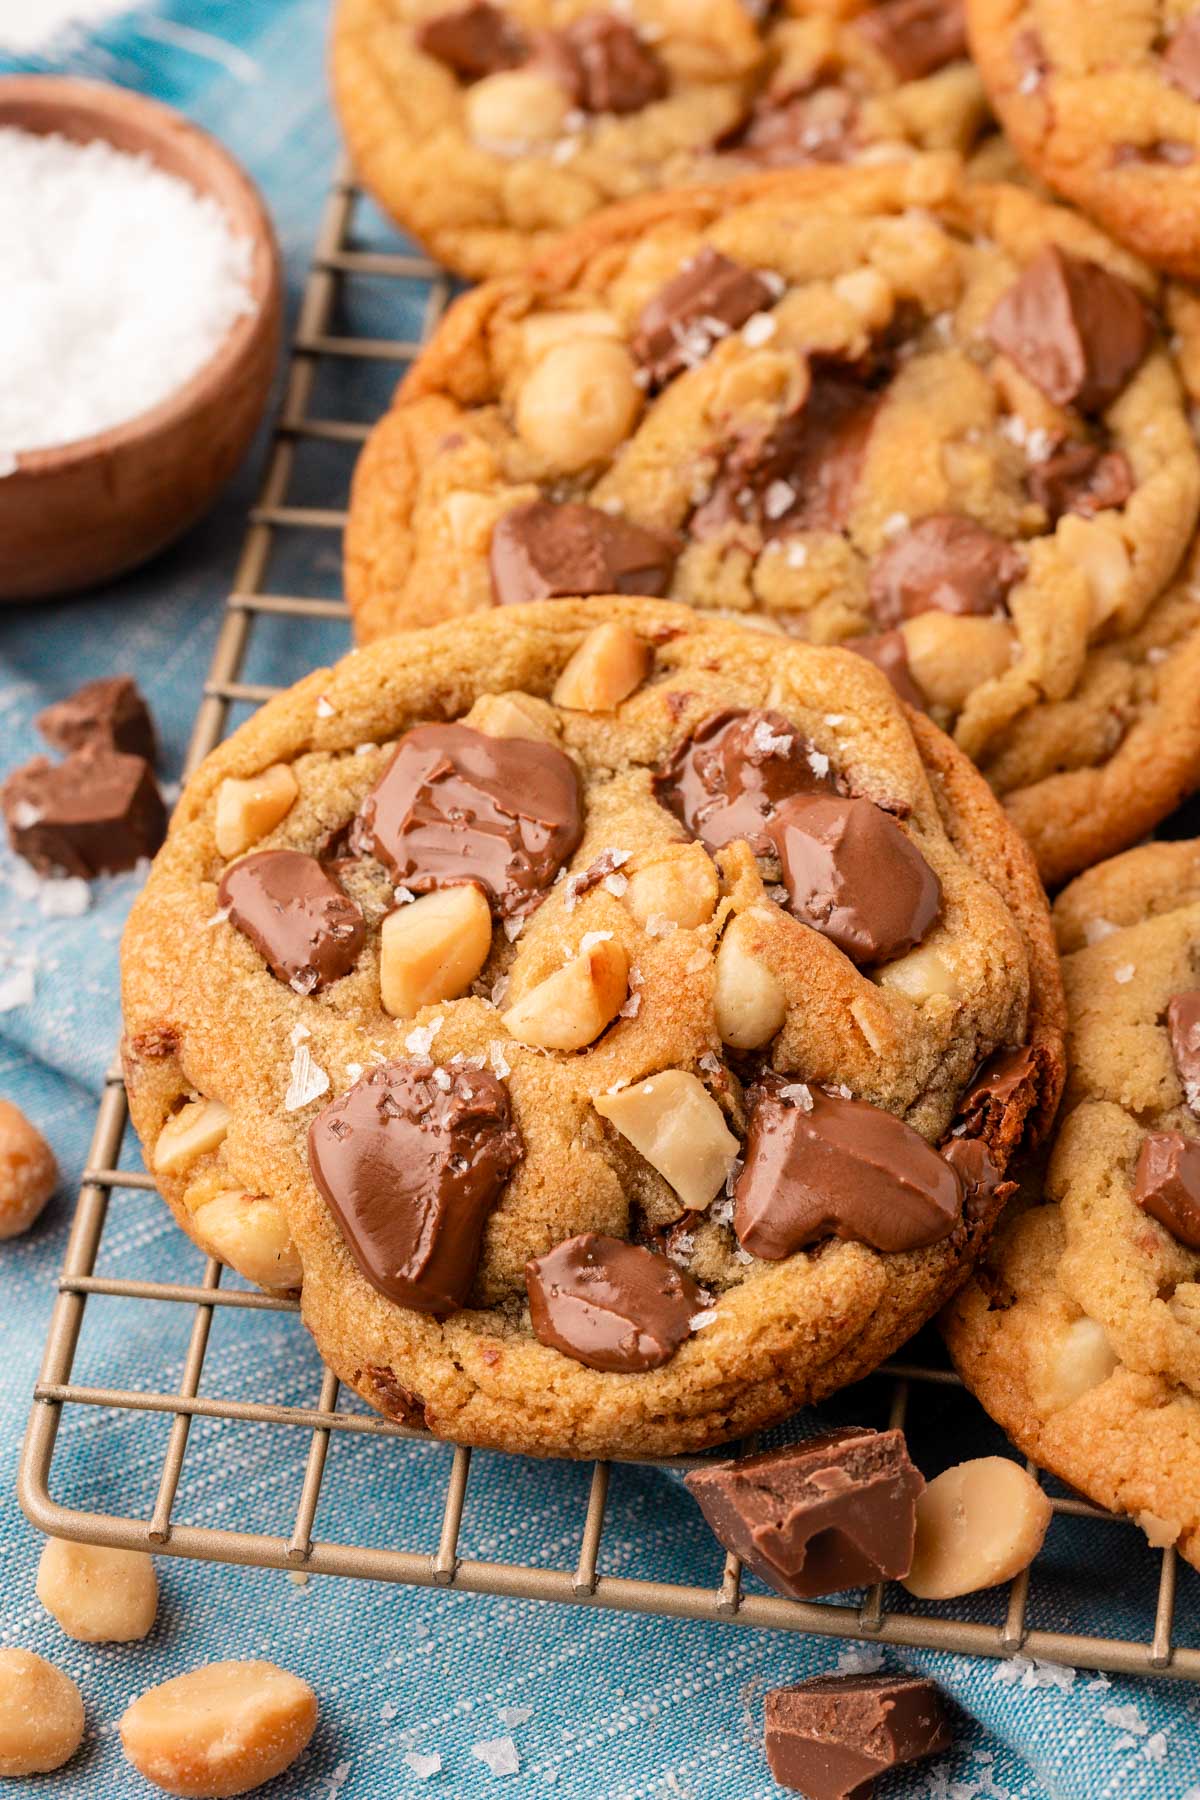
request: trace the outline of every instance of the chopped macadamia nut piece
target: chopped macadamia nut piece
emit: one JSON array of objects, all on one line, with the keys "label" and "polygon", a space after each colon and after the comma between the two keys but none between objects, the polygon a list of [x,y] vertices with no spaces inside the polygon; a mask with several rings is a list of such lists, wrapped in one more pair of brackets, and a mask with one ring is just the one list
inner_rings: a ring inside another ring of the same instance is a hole
[{"label": "chopped macadamia nut piece", "polygon": [[917,1499],[916,1542],[912,1567],[903,1584],[915,1596],[925,1599],[949,1599],[1009,1581],[1029,1565],[1040,1550],[1052,1516],[1051,1504],[1032,1476],[1021,1465],[1005,1457],[984,1457],[953,1466],[931,1481]]},{"label": "chopped macadamia nut piece", "polygon": [[17,1236],[30,1228],[37,1219],[54,1190],[58,1177],[56,1160],[45,1138],[13,1103],[0,1099],[0,1240]]},{"label": "chopped macadamia nut piece", "polygon": [[506,693],[480,695],[462,721],[464,725],[496,738],[514,738],[551,743],[557,742],[557,729],[554,714],[547,702],[518,691]]},{"label": "chopped macadamia nut piece", "polygon": [[205,1202],[194,1214],[195,1233],[205,1250],[255,1284],[265,1288],[285,1290],[300,1288],[303,1269],[283,1212],[276,1200],[235,1190],[225,1190]]},{"label": "chopped macadamia nut piece", "polygon": [[616,1015],[628,993],[629,961],[624,948],[610,937],[589,945],[558,971],[547,977],[502,1015],[505,1027],[517,1041],[539,1048],[566,1051],[580,1049],[594,1041]]},{"label": "chopped macadamia nut piece", "polygon": [[644,402],[632,357],[624,344],[610,337],[583,337],[551,345],[527,375],[515,400],[515,422],[522,440],[555,471],[574,474],[607,458],[632,435]]},{"label": "chopped macadamia nut piece", "polygon": [[229,1661],[207,1665],[148,1690],[129,1706],[119,1724],[126,1759],[148,1780],[174,1795],[209,1799],[243,1794],[269,1781],[291,1766],[310,1741],[317,1722],[317,1700],[307,1682],[266,1661]]},{"label": "chopped macadamia nut piece", "polygon": [[1183,1529],[1179,1522],[1165,1519],[1149,1511],[1143,1510],[1136,1515],[1136,1523],[1143,1531],[1152,1547],[1162,1549],[1169,1548],[1176,1543]]},{"label": "chopped macadamia nut piece", "polygon": [[1101,1325],[1086,1316],[1070,1324],[1049,1351],[1045,1363],[1039,1372],[1037,1400],[1049,1412],[1061,1411],[1083,1395],[1106,1380],[1116,1368],[1118,1360]]},{"label": "chopped macadamia nut piece", "polygon": [[589,712],[612,711],[644,681],[652,665],[652,650],[630,627],[618,622],[609,622],[595,628],[585,637],[564,668],[553,691],[554,702],[565,708]]},{"label": "chopped macadamia nut piece", "polygon": [[717,869],[701,844],[693,844],[648,865],[627,873],[629,881],[622,900],[636,921],[644,928],[665,924],[689,930],[708,923],[718,899]]},{"label": "chopped macadamia nut piece", "polygon": [[521,332],[524,350],[530,361],[535,361],[548,349],[560,343],[588,338],[620,338],[622,334],[619,321],[610,311],[598,309],[555,311],[531,314],[522,321]]},{"label": "chopped macadamia nut piece", "polygon": [[477,81],[465,92],[464,103],[468,133],[481,147],[500,153],[517,153],[526,145],[551,141],[561,136],[572,104],[563,86],[550,76],[531,68],[498,71]]},{"label": "chopped macadamia nut piece", "polygon": [[51,1538],[46,1542],[40,1558],[36,1586],[37,1598],[69,1637],[83,1642],[127,1642],[143,1639],[153,1627],[157,1608],[158,1586],[152,1558],[146,1553]]},{"label": "chopped macadamia nut piece", "polygon": [[878,985],[895,990],[918,1002],[939,996],[955,999],[961,998],[961,988],[957,977],[938,950],[928,946],[922,946],[873,972]]},{"label": "chopped macadamia nut piece", "polygon": [[59,1768],[74,1754],[82,1739],[85,1721],[83,1703],[77,1686],[66,1674],[36,1654],[16,1647],[0,1648],[0,1777],[17,1777],[47,1772]]},{"label": "chopped macadamia nut piece", "polygon": [[285,817],[297,798],[299,790],[293,770],[287,764],[275,764],[256,776],[244,780],[229,778],[223,781],[217,793],[215,813],[215,838],[218,851],[224,858],[233,858],[245,852],[271,830]]},{"label": "chopped macadamia nut piece", "polygon": [[717,1027],[723,1042],[739,1050],[758,1049],[780,1030],[786,1015],[786,996],[779,980],[755,952],[756,930],[753,920],[743,913],[732,922],[724,934],[716,956],[714,1002]]},{"label": "chopped macadamia nut piece", "polygon": [[695,1075],[681,1070],[669,1070],[613,1094],[595,1097],[594,1106],[668,1182],[688,1210],[704,1210],[725,1183],[739,1147],[716,1102]]},{"label": "chopped macadamia nut piece", "polygon": [[987,680],[997,678],[1011,668],[1016,640],[1011,627],[1005,620],[984,616],[954,615],[933,608],[903,622],[900,628],[911,675],[928,702],[958,712],[971,692]]},{"label": "chopped macadamia nut piece", "polygon": [[380,945],[380,983],[383,1008],[394,1018],[412,1018],[423,1007],[459,997],[471,986],[487,959],[492,942],[492,920],[488,903],[480,887],[470,883],[436,890],[391,912],[383,921]]},{"label": "chopped macadamia nut piece", "polygon": [[188,1102],[166,1122],[159,1135],[154,1151],[154,1168],[157,1173],[172,1173],[188,1166],[202,1155],[217,1150],[227,1135],[231,1114],[230,1109],[219,1101],[201,1099]]},{"label": "chopped macadamia nut piece", "polygon": [[1111,518],[1086,519],[1076,513],[1068,513],[1059,521],[1055,535],[1056,547],[1062,552],[1068,566],[1079,569],[1087,582],[1091,604],[1091,630],[1096,630],[1123,605],[1129,595],[1132,579],[1132,566],[1129,552],[1118,524]]}]

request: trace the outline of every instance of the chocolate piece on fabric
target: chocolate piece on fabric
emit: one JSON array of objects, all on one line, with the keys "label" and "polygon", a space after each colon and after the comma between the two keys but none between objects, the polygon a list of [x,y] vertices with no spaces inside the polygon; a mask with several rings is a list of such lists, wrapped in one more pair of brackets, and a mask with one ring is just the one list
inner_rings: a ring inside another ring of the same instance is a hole
[{"label": "chocolate piece on fabric", "polygon": [[775,1781],[814,1800],[869,1800],[876,1777],[949,1748],[951,1740],[945,1705],[934,1682],[917,1676],[882,1673],[821,1676],[789,1687],[770,1690],[765,1697],[765,1750]]},{"label": "chocolate piece on fabric", "polygon": [[153,855],[166,837],[167,813],[148,761],[94,743],[55,765],[46,757],[36,757],[9,776],[0,793],[11,849],[44,876],[62,874],[86,878],[132,869],[138,862]]},{"label": "chocolate piece on fabric", "polygon": [[130,675],[117,675],[88,682],[66,698],[43,709],[34,719],[39,732],[53,747],[67,753],[95,744],[142,758],[153,765],[157,753],[156,734],[147,703]]}]

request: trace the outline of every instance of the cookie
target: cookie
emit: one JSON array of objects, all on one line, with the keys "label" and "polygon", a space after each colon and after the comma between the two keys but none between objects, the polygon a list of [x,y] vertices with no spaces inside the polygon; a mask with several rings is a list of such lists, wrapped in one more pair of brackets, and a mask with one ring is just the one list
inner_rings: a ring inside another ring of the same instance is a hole
[{"label": "cookie", "polygon": [[944,1315],[944,1330],[960,1374],[1022,1451],[1102,1506],[1135,1518],[1154,1545],[1176,1544],[1188,1561],[1200,1565],[1200,841],[1147,844],[1090,871],[1064,891],[1054,909],[1067,995],[1069,1072],[1063,1115],[1044,1176],[1004,1223],[978,1272]]},{"label": "cookie", "polygon": [[967,0],[968,26],[974,58],[1005,132],[1030,169],[1055,191],[1077,204],[1123,245],[1153,265],[1185,279],[1200,278],[1200,16],[1182,0],[1156,0],[1113,13],[1086,0]]},{"label": "cookie", "polygon": [[493,606],[569,592],[640,591],[746,616],[815,642],[852,640],[889,670],[906,700],[925,706],[983,771],[1033,845],[1045,880],[1056,882],[1145,834],[1200,778],[1200,605],[1185,575],[1200,499],[1200,462],[1189,422],[1189,389],[1200,365],[1200,309],[1185,290],[1160,282],[1077,216],[1010,185],[964,185],[944,162],[926,160],[872,171],[805,171],[635,202],[582,230],[530,273],[486,285],[458,302],[370,439],[356,472],[346,550],[346,584],[359,638]]},{"label": "cookie", "polygon": [[373,194],[438,260],[473,279],[513,271],[600,208],[642,193],[759,169],[904,157],[916,150],[966,152],[988,116],[980,80],[966,55],[963,10],[956,0],[795,0],[765,8],[730,0],[641,0],[604,7],[591,0],[523,0],[499,6],[476,0],[340,0],[333,27],[332,68],[335,101],[358,174]]},{"label": "cookie", "polygon": [[196,1242],[268,1286],[302,1285],[303,1316],[329,1364],[379,1410],[454,1440],[546,1454],[651,1454],[696,1449],[763,1424],[866,1372],[921,1323],[966,1274],[1008,1189],[1007,1164],[1047,1126],[1061,1082],[1061,992],[1045,903],[1026,849],[975,771],[926,719],[907,716],[880,673],[844,651],[790,645],[684,608],[613,596],[493,612],[367,647],[273,701],[207,760],[188,786],[123,943],[125,1062],[132,1116],[165,1199]]}]

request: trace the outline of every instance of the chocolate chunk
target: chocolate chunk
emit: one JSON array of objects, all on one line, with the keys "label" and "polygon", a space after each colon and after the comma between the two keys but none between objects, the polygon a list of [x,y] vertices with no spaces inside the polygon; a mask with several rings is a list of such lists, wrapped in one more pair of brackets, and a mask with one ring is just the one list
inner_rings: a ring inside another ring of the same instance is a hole
[{"label": "chocolate chunk", "polygon": [[850,371],[820,370],[813,372],[809,394],[800,408],[771,432],[746,434],[727,453],[711,493],[692,516],[691,529],[698,538],[710,536],[737,521],[755,523],[766,539],[807,530],[841,530],[847,523],[880,397]]},{"label": "chocolate chunk", "polygon": [[765,167],[780,167],[838,163],[848,160],[856,149],[856,130],[859,113],[858,102],[843,88],[824,85],[809,92],[778,96],[766,95],[757,102],[747,121],[721,146]]},{"label": "chocolate chunk", "polygon": [[1121,451],[1103,452],[1092,444],[1073,443],[1064,446],[1028,472],[1028,486],[1032,498],[1045,509],[1052,524],[1066,513],[1076,513],[1089,518],[1103,510],[1122,506],[1133,491],[1134,479],[1129,463]]},{"label": "chocolate chunk", "polygon": [[1191,1248],[1200,1249],[1200,1141],[1175,1131],[1151,1134],[1143,1142],[1136,1167],[1133,1198],[1138,1206],[1155,1218],[1180,1242]]},{"label": "chocolate chunk", "polygon": [[844,647],[872,662],[888,679],[901,700],[918,710],[927,710],[927,701],[911,674],[904,637],[897,628],[847,641]]},{"label": "chocolate chunk", "polygon": [[489,559],[494,599],[505,606],[552,598],[620,593],[659,597],[670,587],[677,551],[671,540],[577,501],[558,504],[543,500],[523,504],[502,515],[493,530]]},{"label": "chocolate chunk", "polygon": [[142,758],[153,765],[157,754],[156,735],[147,704],[130,675],[119,675],[87,682],[72,695],[43,709],[34,720],[43,737],[55,748],[67,753],[95,744]]},{"label": "chocolate chunk", "polygon": [[776,1781],[814,1800],[869,1800],[875,1778],[891,1769],[924,1759],[948,1748],[951,1740],[944,1704],[934,1683],[921,1677],[882,1673],[817,1677],[792,1686],[770,1690],[765,1697],[765,1747],[768,1764]]},{"label": "chocolate chunk", "polygon": [[1185,1094],[1186,1101],[1193,1111],[1200,1113],[1200,990],[1193,990],[1173,997],[1167,1008],[1167,1022],[1170,1045],[1177,1072]]},{"label": "chocolate chunk", "polygon": [[1200,12],[1192,11],[1184,20],[1171,37],[1162,55],[1162,66],[1168,81],[1182,91],[1193,101],[1200,102]]},{"label": "chocolate chunk", "polygon": [[757,856],[771,853],[773,845],[767,829],[779,803],[792,795],[834,790],[835,784],[826,756],[819,754],[787,719],[777,712],[724,710],[710,715],[672,751],[667,763],[652,777],[655,795],[707,848],[718,849],[737,839],[745,839]]},{"label": "chocolate chunk", "polygon": [[958,1172],[906,1123],[878,1107],[771,1077],[754,1088],[745,1163],[735,1189],[734,1229],[742,1247],[763,1260],[777,1261],[831,1234],[867,1244],[881,1251],[905,1251],[924,1247],[947,1237],[960,1220],[962,1193]]},{"label": "chocolate chunk", "polygon": [[870,965],[887,962],[919,944],[938,916],[941,903],[941,883],[922,855],[893,818],[869,800],[857,797],[799,795],[780,804],[769,833],[778,853],[793,915],[831,939],[854,963]]},{"label": "chocolate chunk", "polygon": [[506,1088],[492,1072],[459,1066],[441,1070],[409,1062],[393,1062],[374,1067],[313,1120],[307,1141],[312,1178],[336,1219],[352,1257],[367,1280],[386,1297],[416,1311],[443,1316],[465,1305],[478,1265],[484,1224],[524,1152]]},{"label": "chocolate chunk", "polygon": [[951,1138],[942,1148],[941,1154],[958,1175],[963,1187],[967,1205],[986,1205],[1004,1185],[1011,1191],[1015,1184],[1004,1184],[1001,1173],[988,1145],[981,1138],[964,1136]]},{"label": "chocolate chunk", "polygon": [[272,975],[301,995],[312,994],[344,976],[354,965],[365,941],[365,924],[359,904],[346,895],[316,858],[294,850],[275,849],[252,853],[227,867],[218,888],[218,905],[229,910],[230,922],[247,937],[267,963]]},{"label": "chocolate chunk", "polygon": [[703,360],[716,340],[743,325],[753,314],[772,305],[776,296],[766,278],[705,245],[640,311],[631,341],[632,352],[657,386],[667,383],[673,376]]},{"label": "chocolate chunk", "polygon": [[986,328],[991,341],[1052,401],[1060,405],[1076,404],[1085,411],[1103,411],[1120,393],[1149,350],[1152,333],[1146,308],[1132,285],[1090,260],[1075,258],[1053,245],[1044,248],[994,306]]},{"label": "chocolate chunk", "polygon": [[563,42],[579,67],[578,103],[588,112],[626,114],[637,111],[666,94],[668,86],[666,67],[630,24],[605,12],[592,12],[575,21],[560,34]]},{"label": "chocolate chunk", "polygon": [[958,615],[986,615],[1002,610],[1009,590],[1024,572],[1024,558],[1010,542],[969,518],[949,513],[927,516],[897,537],[874,559],[869,576],[869,597],[878,622],[886,629],[932,609]]},{"label": "chocolate chunk", "polygon": [[373,852],[402,883],[417,893],[470,881],[478,882],[500,916],[516,915],[535,906],[582,838],[583,814],[579,777],[570,757],[551,745],[520,738],[497,739],[458,723],[418,726],[401,737],[391,762],[362,804],[356,828],[356,844]]},{"label": "chocolate chunk", "polygon": [[500,7],[478,0],[477,2],[447,11],[426,20],[416,28],[414,35],[418,49],[440,61],[464,81],[474,81],[495,72],[517,66],[527,58],[529,47],[518,25]]},{"label": "chocolate chunk", "polygon": [[525,1264],[532,1328],[540,1342],[595,1370],[618,1373],[640,1373],[667,1363],[690,1333],[692,1317],[704,1309],[705,1299],[697,1285],[673,1263],[647,1249],[616,1238],[587,1232],[566,1240],[546,1254]]},{"label": "chocolate chunk", "polygon": [[1022,1093],[1038,1080],[1038,1061],[1034,1050],[1028,1045],[997,1050],[979,1066],[959,1104],[958,1115],[967,1125],[969,1135],[988,1135]]},{"label": "chocolate chunk", "polygon": [[777,1593],[803,1599],[906,1576],[911,1566],[915,1541],[916,1499],[926,1484],[909,1458],[902,1431],[846,1427],[783,1448],[692,1470],[684,1480],[720,1543]]},{"label": "chocolate chunk", "polygon": [[160,848],[166,832],[166,811],[148,761],[94,743],[55,766],[46,757],[36,757],[9,776],[0,795],[12,849],[43,875],[63,874],[87,878],[130,869]]},{"label": "chocolate chunk", "polygon": [[919,80],[952,62],[968,57],[964,6],[960,0],[885,0],[864,10],[856,21],[858,32],[885,58],[901,81]]}]

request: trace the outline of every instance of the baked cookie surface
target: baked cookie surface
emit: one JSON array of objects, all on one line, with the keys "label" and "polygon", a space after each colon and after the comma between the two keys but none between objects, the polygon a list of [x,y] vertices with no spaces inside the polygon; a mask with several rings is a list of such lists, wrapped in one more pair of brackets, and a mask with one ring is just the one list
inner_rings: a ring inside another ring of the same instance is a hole
[{"label": "baked cookie surface", "polygon": [[1034,1190],[1003,1224],[976,1275],[943,1316],[946,1337],[963,1378],[1022,1451],[1103,1506],[1135,1516],[1154,1544],[1176,1543],[1186,1559],[1200,1566],[1200,905],[1200,842],[1150,844],[1099,866],[1065,889],[1054,909],[1067,993],[1069,1074],[1063,1112],[1040,1194]]},{"label": "baked cookie surface", "polygon": [[1061,992],[1045,904],[1027,851],[975,771],[926,719],[908,717],[881,674],[845,652],[792,645],[670,605],[612,597],[500,611],[367,647],[273,701],[207,760],[188,786],[123,943],[125,1058],[132,1116],[163,1194],[195,1241],[267,1286],[301,1286],[304,1319],[334,1370],[383,1412],[456,1440],[549,1454],[666,1453],[706,1445],[767,1422],[867,1371],[932,1313],[968,1270],[1007,1191],[1007,1163],[1047,1127],[1061,1084]]},{"label": "baked cookie surface", "polygon": [[359,173],[376,198],[443,263],[473,278],[511,271],[603,206],[650,191],[762,168],[898,157],[920,150],[966,152],[987,117],[981,83],[966,54],[962,7],[939,0],[795,0],[762,9],[736,0],[634,0],[620,8],[585,0],[520,0],[500,6],[439,0],[339,0],[332,40],[333,89],[342,125]]},{"label": "baked cookie surface", "polygon": [[980,767],[1033,844],[1045,879],[1055,882],[1142,835],[1194,785],[1200,770],[1200,605],[1183,576],[1200,504],[1200,464],[1187,413],[1200,350],[1196,299],[1153,276],[1082,219],[1011,185],[964,185],[942,159],[866,171],[805,171],[635,202],[576,234],[531,272],[482,286],[453,309],[368,442],[356,473],[346,545],[346,587],[360,638],[516,600],[611,589],[664,594],[704,608],[754,616],[812,642],[860,640]]},{"label": "baked cookie surface", "polygon": [[1157,267],[1191,280],[1200,277],[1200,12],[1187,0],[1156,0],[1115,10],[1080,0],[967,0],[968,25],[974,57],[1004,129],[1028,166],[1055,191],[1079,205],[1119,241]]}]

